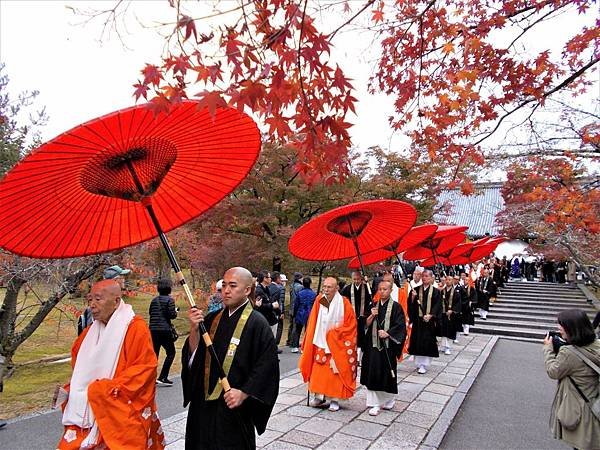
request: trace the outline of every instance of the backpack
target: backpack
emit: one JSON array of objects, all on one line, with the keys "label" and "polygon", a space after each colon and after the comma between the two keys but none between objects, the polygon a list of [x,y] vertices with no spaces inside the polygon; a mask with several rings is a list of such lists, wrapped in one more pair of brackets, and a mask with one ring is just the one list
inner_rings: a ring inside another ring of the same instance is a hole
[{"label": "backpack", "polygon": [[594,370],[598,374],[599,378],[598,394],[591,400],[586,397],[577,385],[569,375],[570,380],[585,402],[590,408],[592,412],[596,419],[600,420],[600,368],[586,356],[579,349],[574,346],[568,348],[570,348],[586,365]]}]

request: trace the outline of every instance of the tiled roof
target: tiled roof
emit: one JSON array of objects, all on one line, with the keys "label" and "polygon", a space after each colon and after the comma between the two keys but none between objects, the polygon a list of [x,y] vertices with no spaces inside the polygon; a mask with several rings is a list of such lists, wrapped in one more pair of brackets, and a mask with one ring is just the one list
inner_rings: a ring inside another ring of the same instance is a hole
[{"label": "tiled roof", "polygon": [[503,183],[488,183],[476,185],[475,194],[468,196],[463,195],[460,190],[448,190],[442,191],[438,198],[437,208],[444,211],[434,215],[434,221],[439,224],[465,225],[470,227],[466,232],[469,237],[474,238],[482,237],[487,233],[493,236],[499,234],[498,228],[495,218],[497,213],[504,208],[504,202],[500,191]]}]

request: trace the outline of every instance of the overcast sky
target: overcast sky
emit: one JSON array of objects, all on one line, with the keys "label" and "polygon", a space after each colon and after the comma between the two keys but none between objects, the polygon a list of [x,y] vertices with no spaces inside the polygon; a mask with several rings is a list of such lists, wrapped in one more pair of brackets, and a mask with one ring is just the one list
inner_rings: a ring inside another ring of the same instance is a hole
[{"label": "overcast sky", "polygon": [[[145,30],[130,21],[129,30],[134,33],[125,37],[127,48],[113,35],[99,43],[102,21],[96,21],[85,26],[75,25],[83,20],[65,6],[105,8],[116,2],[109,0],[99,2],[77,1],[54,1],[0,0],[0,61],[6,64],[6,72],[10,78],[10,91],[15,94],[24,90],[40,90],[38,105],[46,106],[50,121],[42,131],[45,141],[85,121],[134,104],[132,84],[138,79],[140,70],[146,62],[157,64],[162,53],[164,41],[154,30]],[[383,95],[373,96],[365,92],[370,69],[369,60],[377,56],[368,50],[368,40],[355,33],[336,40],[335,55],[348,76],[353,78],[359,101],[357,117],[349,117],[355,125],[351,130],[354,146],[363,150],[372,145],[380,145],[384,148],[398,150],[406,147],[408,141],[399,133],[393,133],[386,120],[393,112],[390,101]],[[174,14],[165,0],[144,1],[138,0],[132,3],[134,10],[145,19],[154,18],[165,20]],[[548,44],[556,33],[556,25],[540,29],[534,46],[541,48]],[[568,29],[570,21],[564,17],[561,24]],[[341,23],[342,18],[332,17],[332,23]]]}]

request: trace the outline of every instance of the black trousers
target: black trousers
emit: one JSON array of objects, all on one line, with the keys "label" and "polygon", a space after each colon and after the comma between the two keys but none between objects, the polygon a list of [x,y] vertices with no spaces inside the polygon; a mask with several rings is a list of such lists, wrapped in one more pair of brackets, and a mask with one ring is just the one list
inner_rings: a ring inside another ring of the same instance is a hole
[{"label": "black trousers", "polygon": [[284,325],[284,320],[282,319],[278,319],[276,336],[275,338],[277,346],[278,344],[279,346],[282,337]]},{"label": "black trousers", "polygon": [[151,335],[153,343],[154,351],[158,359],[159,356],[159,351],[162,346],[166,352],[166,357],[159,376],[159,379],[169,378],[168,377],[170,369],[175,357],[176,352],[172,336],[171,331],[161,331],[151,330]]},{"label": "black trousers", "polygon": [[293,335],[291,347],[295,348],[299,348],[300,346],[300,339],[302,331],[304,327],[304,325],[299,323],[295,323],[294,331],[294,335]]}]

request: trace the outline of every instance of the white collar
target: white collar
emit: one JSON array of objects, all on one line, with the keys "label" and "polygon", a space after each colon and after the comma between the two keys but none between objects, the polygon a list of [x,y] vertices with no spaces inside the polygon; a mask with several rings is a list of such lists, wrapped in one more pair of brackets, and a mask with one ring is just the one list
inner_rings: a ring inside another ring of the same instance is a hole
[{"label": "white collar", "polygon": [[245,306],[248,303],[249,299],[247,298],[245,302],[237,307],[236,306],[235,310],[231,311],[228,309],[229,317],[230,317],[241,308]]}]

